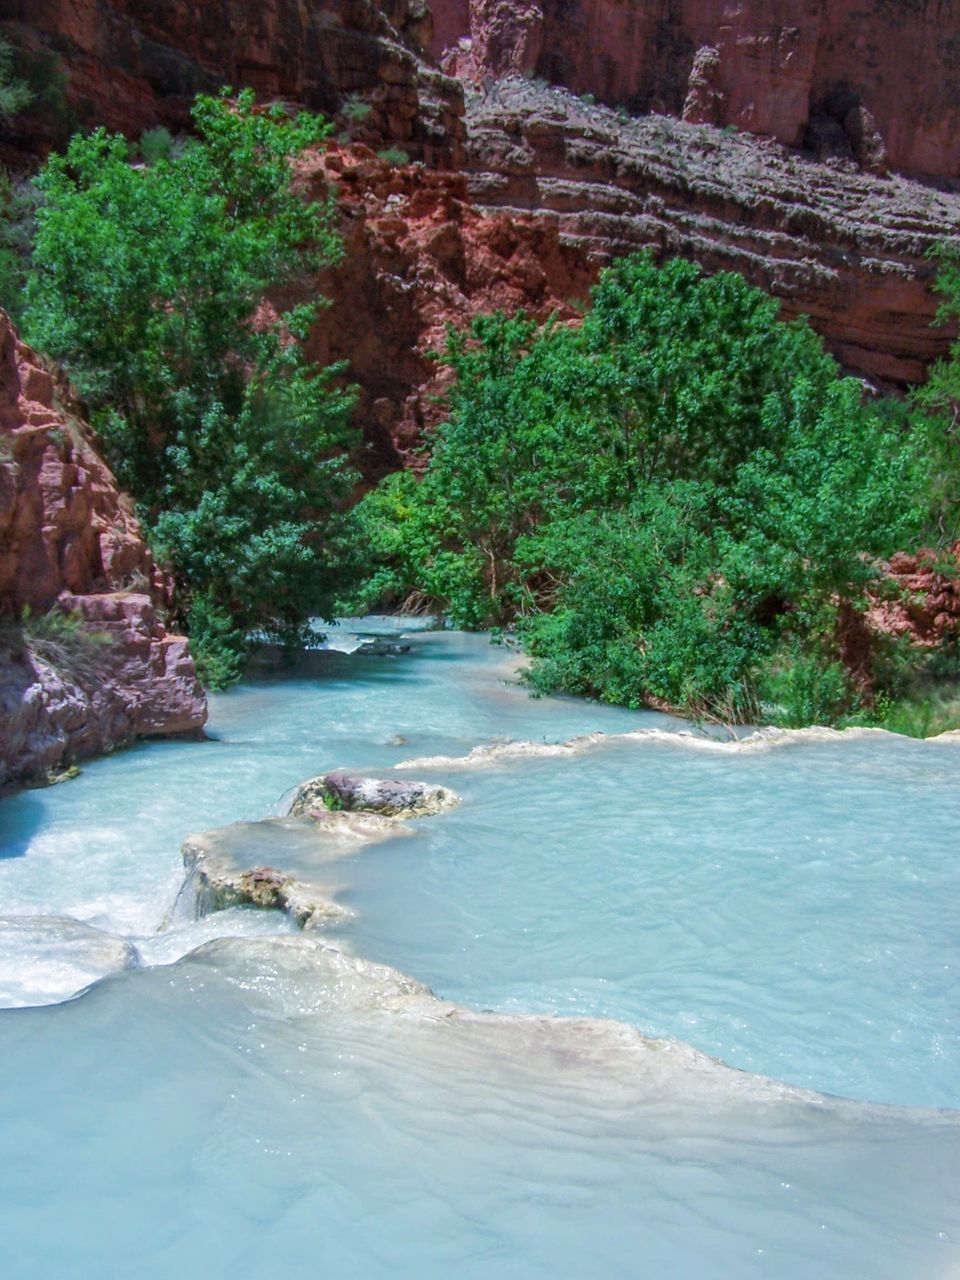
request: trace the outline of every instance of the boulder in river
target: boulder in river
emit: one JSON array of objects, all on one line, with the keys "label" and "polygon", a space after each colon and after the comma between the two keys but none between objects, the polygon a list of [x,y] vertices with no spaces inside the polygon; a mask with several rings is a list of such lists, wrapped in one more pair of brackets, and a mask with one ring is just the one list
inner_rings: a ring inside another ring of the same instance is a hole
[{"label": "boulder in river", "polygon": [[336,771],[305,781],[297,789],[288,812],[292,817],[332,811],[343,811],[404,818],[432,815],[460,804],[460,797],[452,790],[430,783],[400,779],[378,779]]}]

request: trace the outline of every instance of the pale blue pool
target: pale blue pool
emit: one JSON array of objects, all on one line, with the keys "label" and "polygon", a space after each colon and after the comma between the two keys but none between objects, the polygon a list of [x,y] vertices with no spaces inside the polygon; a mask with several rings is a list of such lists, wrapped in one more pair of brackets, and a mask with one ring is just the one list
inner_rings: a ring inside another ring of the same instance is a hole
[{"label": "pale blue pool", "polygon": [[[707,750],[677,739],[611,740],[563,758],[502,759],[479,769],[440,764],[411,772],[457,788],[463,806],[420,823],[413,837],[372,846],[336,866],[331,883],[356,916],[320,941],[419,978],[445,1000],[500,1014],[587,1015],[610,1022],[455,1017],[424,995],[395,995],[396,978],[338,958],[336,971],[277,914],[236,910],[193,922],[181,899],[180,842],[187,833],[276,811],[295,782],[336,765],[384,772],[410,756],[459,756],[498,737],[556,742],[581,732],[680,727],[663,719],[566,700],[533,701],[505,680],[509,656],[476,638],[428,632],[399,658],[319,655],[308,674],[254,681],[213,702],[214,743],[154,743],[88,766],[77,782],[0,801],[0,916],[69,916],[136,945],[142,958],[71,1001],[0,1012],[0,1225],[9,1280],[43,1277],[272,1277],[286,1270],[356,1278],[502,1277],[535,1280],[633,1276],[925,1280],[960,1276],[960,1017],[955,997],[960,879],[954,848],[960,745],[879,738],[794,743],[763,751]],[[0,996],[59,1001],[87,982],[100,951],[78,954],[72,933],[48,953],[15,929],[0,930]],[[672,1042],[645,1046],[620,1021]],[[711,1064],[686,1044],[742,1070]]]}]

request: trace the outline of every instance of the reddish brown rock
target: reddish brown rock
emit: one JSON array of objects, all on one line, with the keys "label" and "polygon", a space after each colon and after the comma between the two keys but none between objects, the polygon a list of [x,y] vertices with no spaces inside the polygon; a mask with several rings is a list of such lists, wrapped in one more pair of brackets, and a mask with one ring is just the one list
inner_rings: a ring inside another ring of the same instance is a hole
[{"label": "reddish brown rock", "polygon": [[725,125],[771,137],[791,147],[828,145],[872,164],[885,151],[894,167],[907,173],[952,178],[960,177],[960,6],[948,0],[891,3],[886,0],[737,0],[494,0],[433,0],[435,22],[431,49],[447,69],[476,83],[518,72],[632,109],[684,116],[691,121]]},{"label": "reddish brown rock", "polygon": [[[785,315],[806,314],[846,366],[879,382],[912,383],[945,350],[951,334],[929,326],[935,312],[927,248],[958,230],[957,197],[899,177],[881,178],[890,166],[955,175],[960,156],[954,87],[960,54],[960,12],[951,4],[851,4],[849,0],[777,0],[776,4],[642,0],[432,0],[432,18],[422,0],[274,0],[186,5],[180,0],[7,0],[2,12],[16,38],[62,50],[74,100],[95,120],[135,131],[159,120],[182,125],[192,93],[225,80],[330,111],[357,93],[374,108],[351,132],[376,147],[391,139],[434,171],[412,170],[396,190],[357,196],[363,181],[345,177],[347,259],[330,286],[337,303],[318,330],[317,351],[348,358],[362,389],[362,421],[381,466],[397,463],[391,433],[405,444],[431,416],[419,391],[430,371],[423,355],[443,319],[459,320],[490,303],[541,308],[576,297],[602,260],[643,247],[692,257],[710,271],[731,268],[782,299]],[[496,220],[519,227],[521,247],[500,259],[494,288],[477,280],[479,260],[492,268],[498,253],[456,243],[474,224],[462,212],[471,201],[480,206],[478,229]],[[518,70],[642,110],[680,113],[630,118],[503,75]],[[424,46],[486,91],[471,94],[464,119],[461,87],[424,61]],[[416,185],[433,204],[423,215],[410,205]],[[436,204],[445,190],[459,210],[451,218]],[[549,284],[538,299],[536,256]],[[771,135],[724,135],[722,125]],[[428,227],[437,244],[421,243],[420,229]]]},{"label": "reddish brown rock", "polygon": [[324,363],[344,359],[362,391],[358,417],[368,449],[360,464],[369,480],[405,462],[418,462],[411,452],[441,411],[431,398],[443,384],[429,353],[442,347],[446,323],[464,324],[472,314],[499,308],[510,311],[522,308],[537,318],[576,316],[572,303],[586,295],[598,267],[575,247],[561,243],[558,218],[479,213],[471,204],[464,175],[429,171],[417,165],[394,169],[361,146],[317,155],[304,169],[305,181],[323,184],[333,179],[338,185],[346,253],[340,266],[316,284],[333,301],[320,315],[311,342],[310,355]]},{"label": "reddish brown rock", "polygon": [[[37,775],[130,741],[137,736],[198,731],[206,720],[206,705],[184,637],[167,634],[161,616],[170,599],[170,583],[154,563],[129,505],[92,443],[88,429],[58,402],[56,386],[36,355],[17,338],[7,318],[0,311],[0,615],[5,616],[11,643],[0,651],[0,786]],[[20,642],[14,628],[25,608],[38,620],[54,605],[59,613],[77,614],[86,623],[77,636],[49,634]]]},{"label": "reddish brown rock", "polygon": [[934,268],[926,254],[936,242],[960,234],[960,197],[898,176],[878,177],[852,164],[820,164],[776,143],[656,115],[633,119],[515,76],[467,98],[469,192],[478,207],[488,213],[544,217],[559,228],[561,242],[579,248],[586,257],[608,258],[646,247],[696,260],[708,270],[733,269],[780,299],[785,316],[807,315],[841,361],[851,369],[883,382],[904,383],[922,380],[929,363],[947,353],[951,331],[932,326],[937,303],[930,289]]},{"label": "reddish brown rock", "polygon": [[913,554],[899,553],[892,557],[886,570],[893,590],[893,597],[876,601],[867,615],[870,625],[877,631],[898,636],[907,636],[916,644],[931,647],[950,637],[960,634],[960,543],[940,554],[931,549],[923,549]]},{"label": "reddish brown rock", "polygon": [[224,84],[252,88],[263,97],[290,100],[331,115],[353,94],[373,108],[365,128],[372,139],[400,145],[412,155],[434,162],[455,163],[459,154],[462,107],[461,86],[424,62],[420,46],[431,38],[432,24],[425,0],[311,0],[310,5],[297,0],[206,0],[202,3],[159,0],[4,0],[0,12],[10,38],[25,48],[55,51],[68,77],[68,97],[82,121],[134,134],[162,122],[176,129],[187,125],[194,94],[215,91]]}]

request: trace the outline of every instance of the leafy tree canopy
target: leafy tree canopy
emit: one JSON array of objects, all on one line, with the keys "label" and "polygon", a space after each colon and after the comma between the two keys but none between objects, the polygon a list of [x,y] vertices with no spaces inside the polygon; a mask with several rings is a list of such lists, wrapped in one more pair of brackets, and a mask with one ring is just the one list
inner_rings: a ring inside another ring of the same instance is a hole
[{"label": "leafy tree canopy", "polygon": [[393,475],[363,501],[359,512],[379,566],[367,583],[367,600],[419,597],[464,626],[479,627],[519,621],[534,660],[531,679],[541,689],[564,689],[635,706],[647,699],[726,719],[835,720],[870,699],[885,677],[880,652],[853,673],[843,659],[877,576],[876,559],[915,535],[923,514],[924,461],[906,414],[865,402],[859,382],[844,378],[806,323],[781,323],[776,302],[731,273],[706,278],[691,264],[675,259],[660,268],[640,254],[604,271],[582,326],[535,325],[521,315],[480,317],[466,334],[449,332],[445,359],[455,373],[447,420],[438,430],[423,480]]},{"label": "leafy tree canopy", "polygon": [[182,585],[182,606],[208,682],[220,685],[239,675],[249,633],[256,630],[294,639],[308,612],[328,612],[333,577],[345,554],[341,510],[353,481],[345,456],[352,396],[331,386],[332,373],[305,361],[302,346],[316,307],[299,304],[264,318],[264,294],[338,258],[332,201],[307,201],[292,189],[294,159],[327,137],[329,125],[306,112],[290,119],[280,107],[258,108],[250,91],[231,101],[226,91],[219,98],[198,97],[193,112],[196,136],[182,145],[146,147],[151,163],[132,163],[127,141],[101,130],[72,139],[64,155],[52,155],[36,181],[40,196],[24,320],[27,338],[62,364],[89,407],[121,482],[137,497],[147,533]]}]

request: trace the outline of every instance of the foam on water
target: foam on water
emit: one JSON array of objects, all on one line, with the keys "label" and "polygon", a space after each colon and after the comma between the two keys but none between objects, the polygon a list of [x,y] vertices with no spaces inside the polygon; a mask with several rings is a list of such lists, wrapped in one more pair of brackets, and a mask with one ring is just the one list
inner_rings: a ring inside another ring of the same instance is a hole
[{"label": "foam on water", "polygon": [[132,967],[139,962],[139,955],[131,944],[71,919],[47,916],[0,917],[0,1009],[59,1003],[73,998],[107,975]]},{"label": "foam on water", "polygon": [[[0,892],[7,913],[72,918],[43,925],[68,952],[77,919],[138,947],[144,967],[108,975],[73,1003],[0,1014],[0,1210],[5,1276],[270,1277],[294,1268],[359,1278],[565,1280],[646,1273],[731,1280],[946,1280],[960,1270],[960,1130],[956,1112],[825,1098],[822,1089],[879,1101],[955,1105],[958,1025],[949,997],[956,959],[955,740],[919,744],[876,735],[790,739],[796,749],[690,749],[676,721],[563,699],[532,700],[507,683],[516,656],[453,633],[423,633],[402,657],[315,653],[295,676],[267,675],[213,701],[213,743],[155,743],[88,766],[76,783],[0,801]],[[337,766],[382,772],[408,758],[464,795],[464,806],[330,865],[329,886],[356,918],[326,935],[298,936],[280,913],[233,909],[197,922],[189,912],[178,845],[190,833],[283,812],[283,796],[301,780]],[[477,744],[533,743],[535,747],[483,753],[489,768],[461,767]],[[24,945],[21,994],[50,992]]]}]

